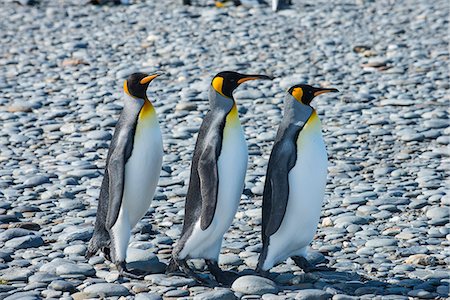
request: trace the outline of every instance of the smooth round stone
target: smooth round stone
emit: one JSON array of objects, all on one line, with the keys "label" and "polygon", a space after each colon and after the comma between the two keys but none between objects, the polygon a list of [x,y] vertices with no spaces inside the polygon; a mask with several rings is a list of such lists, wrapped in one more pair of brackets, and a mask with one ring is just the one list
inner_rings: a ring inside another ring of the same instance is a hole
[{"label": "smooth round stone", "polygon": [[353,296],[342,294],[337,294],[332,297],[332,300],[358,300],[359,298],[360,297],[354,296]]},{"label": "smooth round stone", "polygon": [[164,297],[171,298],[175,298],[177,299],[181,297],[189,296],[189,292],[188,290],[174,289],[176,290],[171,290],[165,293],[164,296]]},{"label": "smooth round stone", "polygon": [[152,284],[170,287],[174,287],[189,286],[193,286],[197,283],[194,279],[177,276],[167,276],[163,274],[151,274],[153,275],[148,275],[143,278],[147,281],[151,281],[153,283]]},{"label": "smooth round stone", "polygon": [[159,294],[155,293],[140,293],[136,294],[134,299],[137,300],[162,300],[162,298]]},{"label": "smooth round stone", "polygon": [[368,222],[367,218],[362,217],[358,216],[344,216],[342,217],[338,217],[338,218],[334,220],[334,223],[339,225],[341,226],[344,224],[359,224],[357,225],[367,224]]},{"label": "smooth round stone", "polygon": [[41,299],[40,294],[39,292],[33,291],[28,291],[24,292],[18,292],[4,298],[2,299],[5,300],[39,300]]},{"label": "smooth round stone", "polygon": [[305,290],[300,290],[295,297],[295,299],[302,300],[326,300],[331,299],[332,295],[332,294],[329,293],[322,290],[314,289],[303,289]]},{"label": "smooth round stone", "polygon": [[87,249],[88,248],[84,245],[80,244],[81,245],[72,245],[65,248],[63,252],[67,255],[84,255]]},{"label": "smooth round stone", "polygon": [[0,233],[0,242],[4,242],[10,240],[14,238],[21,237],[34,234],[33,231],[28,230],[20,228],[10,228]]},{"label": "smooth round stone", "polygon": [[375,238],[375,239],[368,240],[365,244],[366,247],[371,248],[377,248],[382,247],[393,246],[397,245],[397,241],[394,239],[379,238]]},{"label": "smooth round stone", "polygon": [[39,236],[33,235],[26,235],[28,236],[24,236],[11,239],[6,242],[5,245],[6,248],[19,249],[35,248],[38,247],[42,246],[44,243],[43,239]]},{"label": "smooth round stone", "polygon": [[42,272],[37,272],[33,274],[33,275],[29,277],[28,282],[31,283],[36,282],[45,283],[49,283],[53,281],[61,279],[60,277],[50,273]]},{"label": "smooth round stone", "polygon": [[430,219],[434,219],[433,220],[437,219],[441,219],[448,218],[450,214],[450,208],[448,207],[433,207],[426,212],[426,216]]},{"label": "smooth round stone", "polygon": [[33,271],[28,268],[16,268],[12,267],[12,268],[5,269],[0,271],[0,278],[8,282],[19,281],[24,281],[28,280],[28,279],[33,272]]},{"label": "smooth round stone", "polygon": [[166,270],[166,265],[159,261],[158,257],[149,250],[145,250],[133,248],[128,248],[126,260],[127,266],[130,270],[135,269],[140,270],[145,272],[156,273],[162,273]]},{"label": "smooth round stone", "polygon": [[93,276],[95,273],[95,271],[92,266],[91,266],[87,264],[80,264],[80,265],[72,263],[65,264],[59,265],[56,269],[56,274],[59,275],[76,275]]},{"label": "smooth round stone", "polygon": [[435,298],[435,294],[422,289],[417,289],[408,292],[408,296],[412,297],[416,297],[420,299],[431,299]]},{"label": "smooth round stone", "polygon": [[88,286],[82,292],[86,294],[90,297],[114,297],[127,296],[130,294],[129,290],[125,287],[119,284],[109,283],[99,283]]},{"label": "smooth round stone", "polygon": [[57,291],[69,292],[73,292],[76,289],[74,285],[71,283],[67,281],[61,280],[55,280],[50,283],[49,287]]},{"label": "smooth round stone", "polygon": [[25,186],[23,187],[35,187],[41,185],[45,183],[49,183],[50,181],[48,176],[44,175],[36,175],[24,181],[23,185]]},{"label": "smooth round stone", "polygon": [[222,265],[228,265],[237,266],[242,264],[242,260],[239,256],[239,255],[232,253],[229,253],[225,254],[220,254],[219,257],[219,263]]},{"label": "smooth round stone", "polygon": [[96,131],[91,131],[87,133],[87,137],[88,139],[97,140],[109,140],[113,137],[112,136],[109,132],[101,130],[94,130]]},{"label": "smooth round stone", "polygon": [[194,296],[193,300],[233,300],[237,299],[233,292],[229,290],[223,289],[219,289],[221,290],[216,290],[203,293]]},{"label": "smooth round stone", "polygon": [[414,270],[414,267],[411,265],[398,265],[394,267],[393,271],[396,273],[401,273],[408,272]]},{"label": "smooth round stone", "polygon": [[235,292],[237,292],[249,295],[262,295],[268,293],[278,293],[278,288],[275,283],[271,280],[266,278],[252,275],[247,275],[238,278],[234,281],[231,287]]}]

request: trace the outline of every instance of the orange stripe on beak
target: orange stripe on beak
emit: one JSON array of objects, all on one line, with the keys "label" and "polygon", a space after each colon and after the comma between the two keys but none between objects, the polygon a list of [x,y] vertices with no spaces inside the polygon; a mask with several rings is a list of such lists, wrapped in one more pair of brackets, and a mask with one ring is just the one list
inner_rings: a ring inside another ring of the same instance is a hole
[{"label": "orange stripe on beak", "polygon": [[237,81],[238,84],[240,84],[247,81],[261,79],[257,77],[245,77],[247,78],[242,78]]},{"label": "orange stripe on beak", "polygon": [[145,77],[142,79],[141,79],[139,83],[142,84],[146,84],[150,82],[155,78],[161,75],[162,74],[153,74],[155,75],[150,75]]},{"label": "orange stripe on beak", "polygon": [[325,93],[334,92],[338,92],[338,90],[333,88],[334,89],[322,89],[315,92],[314,91],[314,96],[317,96]]}]

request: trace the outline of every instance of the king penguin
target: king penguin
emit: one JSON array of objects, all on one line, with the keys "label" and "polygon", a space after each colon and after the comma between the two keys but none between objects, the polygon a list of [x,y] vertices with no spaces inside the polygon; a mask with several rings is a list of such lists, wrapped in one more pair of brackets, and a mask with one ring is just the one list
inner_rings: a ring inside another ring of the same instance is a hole
[{"label": "king penguin", "polygon": [[157,117],[154,107],[147,97],[146,92],[149,83],[159,75],[149,75],[141,73],[133,73],[124,83],[124,90],[125,94],[124,107],[119,118],[108,152],[105,171],[100,191],[98,207],[93,237],[90,241],[86,255],[88,259],[100,250],[104,253],[106,258],[114,263],[121,274],[133,277],[127,270],[125,260],[132,229],[145,214],[150,206],[157,184],[162,166],[163,150],[162,136]]},{"label": "king penguin", "polygon": [[316,232],[324,196],[327,177],[327,154],[322,134],[321,123],[315,110],[310,105],[313,98],[321,94],[331,92],[337,92],[337,89],[327,88],[317,88],[303,84],[290,87],[285,98],[285,109],[283,118],[278,130],[272,151],[269,160],[263,194],[262,227],[262,239],[263,245],[257,267],[257,271],[266,275],[273,266],[291,257],[297,265],[306,272],[313,270],[313,266],[306,260],[307,248]]},{"label": "king penguin", "polygon": [[218,73],[213,79],[209,91],[209,98],[210,110],[206,115],[200,128],[194,151],[191,169],[190,181],[186,197],[184,221],[181,237],[173,250],[172,258],[166,273],[175,273],[180,267],[183,272],[199,281],[204,281],[190,269],[186,262],[187,259],[205,259],[208,269],[219,283],[228,284],[233,277],[231,272],[223,272],[218,265],[218,258],[221,247],[223,236],[231,224],[237,210],[243,190],[248,158],[248,151],[246,142],[239,118],[236,103],[232,95],[233,91],[242,83],[249,80],[262,79],[272,79],[265,75],[246,75],[235,72],[226,71]]}]

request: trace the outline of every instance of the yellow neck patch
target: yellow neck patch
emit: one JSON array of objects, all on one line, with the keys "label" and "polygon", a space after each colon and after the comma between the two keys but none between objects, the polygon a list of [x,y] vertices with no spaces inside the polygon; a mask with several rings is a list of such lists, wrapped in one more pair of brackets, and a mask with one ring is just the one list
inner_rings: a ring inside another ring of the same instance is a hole
[{"label": "yellow neck patch", "polygon": [[224,79],[221,77],[215,77],[212,82],[212,85],[215,91],[216,91],[223,96],[226,97],[223,93],[222,91],[223,87],[223,83]]},{"label": "yellow neck patch", "polygon": [[237,108],[236,103],[234,103],[232,108],[226,117],[226,124],[234,125],[239,124],[240,124],[239,119],[238,112]]},{"label": "yellow neck patch", "polygon": [[155,114],[155,110],[153,106],[149,100],[147,99],[144,100],[144,105],[143,105],[139,114],[139,119],[142,120],[153,117]]},{"label": "yellow neck patch", "polygon": [[293,97],[298,101],[302,103],[303,103],[302,100],[303,92],[302,88],[296,87],[298,88],[294,88],[291,94],[292,94]]}]

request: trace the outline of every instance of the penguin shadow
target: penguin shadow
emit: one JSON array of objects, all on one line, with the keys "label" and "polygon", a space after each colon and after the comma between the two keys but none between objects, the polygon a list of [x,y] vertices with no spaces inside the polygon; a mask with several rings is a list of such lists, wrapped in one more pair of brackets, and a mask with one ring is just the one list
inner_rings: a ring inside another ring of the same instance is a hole
[{"label": "penguin shadow", "polygon": [[[386,278],[377,278],[359,271],[341,269],[335,269],[324,266],[322,271],[303,272],[299,269],[296,271],[276,272],[272,271],[267,277],[275,282],[280,290],[289,291],[297,291],[305,289],[320,289],[330,293],[330,299],[332,294],[343,294],[356,297],[371,297],[371,299],[381,297],[381,299],[397,299],[398,296],[405,297],[410,297],[411,290],[431,292],[426,296],[437,299],[443,296],[433,292],[440,283],[440,279],[434,278],[425,279],[411,278],[407,274]],[[261,275],[250,269],[247,269],[240,272],[239,276],[250,275]]]},{"label": "penguin shadow", "polygon": [[[280,291],[297,291],[305,289],[320,289],[330,293],[329,299],[335,294],[343,294],[355,297],[366,297],[386,299],[396,299],[399,297],[411,297],[411,291],[416,290],[419,296],[419,291],[430,292],[426,295],[435,299],[439,299],[443,296],[435,292],[437,286],[441,284],[439,278],[431,278],[427,279],[411,278],[405,272],[405,274],[387,278],[376,278],[360,271],[340,269],[334,269],[325,265],[329,262],[327,261],[317,265],[319,270],[305,273],[298,267],[282,265],[276,266],[268,273],[262,274],[247,266],[246,269],[236,270],[237,267],[228,268],[222,265],[223,270],[233,275],[233,281],[243,276],[253,275],[267,278],[275,282]],[[222,287],[231,287],[232,283],[228,284],[220,284],[211,276],[205,267],[199,266],[197,262],[191,263],[191,265],[195,271],[203,280],[197,284],[211,288]],[[187,278],[192,278],[183,273],[167,275],[170,276],[181,276]],[[288,269],[292,270],[284,271]]]}]

